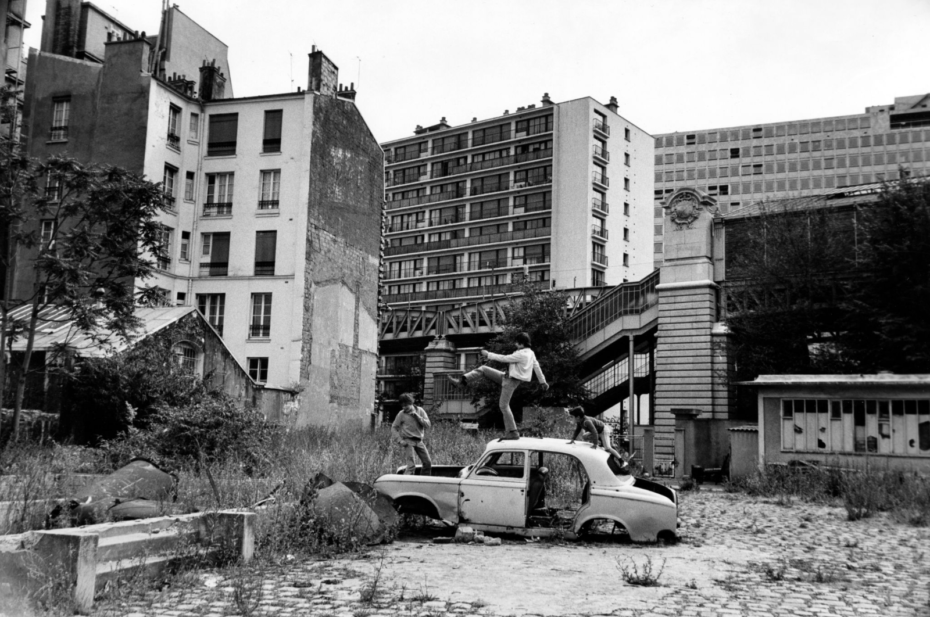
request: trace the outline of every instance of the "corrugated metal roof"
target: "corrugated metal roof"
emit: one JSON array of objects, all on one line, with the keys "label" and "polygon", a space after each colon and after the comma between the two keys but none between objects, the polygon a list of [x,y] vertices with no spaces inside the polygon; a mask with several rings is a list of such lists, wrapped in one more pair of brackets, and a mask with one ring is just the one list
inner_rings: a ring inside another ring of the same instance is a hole
[{"label": "corrugated metal roof", "polygon": [[737,385],[761,387],[776,386],[827,385],[889,385],[930,387],[930,374],[903,374],[883,373],[881,374],[792,375],[761,375],[752,381],[738,382]]},{"label": "corrugated metal roof", "polygon": [[[85,357],[103,357],[127,348],[127,342],[112,332],[102,330],[92,337],[76,329],[67,309],[59,306],[50,305],[41,308],[33,349],[39,351],[64,345]],[[141,322],[141,326],[132,336],[132,340],[136,341],[152,335],[197,309],[189,307],[138,308],[134,311],[135,315]],[[11,311],[10,316],[14,319],[27,321],[32,308],[30,304]],[[25,336],[20,336],[12,344],[12,351],[25,351],[27,341]]]}]

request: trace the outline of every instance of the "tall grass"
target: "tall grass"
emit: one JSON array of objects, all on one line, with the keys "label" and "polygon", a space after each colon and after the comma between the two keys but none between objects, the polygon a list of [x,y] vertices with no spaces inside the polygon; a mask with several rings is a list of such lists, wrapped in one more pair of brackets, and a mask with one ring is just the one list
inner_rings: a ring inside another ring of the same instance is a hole
[{"label": "tall grass", "polygon": [[777,498],[780,503],[790,503],[792,498],[821,503],[841,502],[847,511],[849,521],[869,517],[879,512],[890,512],[895,519],[918,526],[930,526],[930,478],[914,472],[884,469],[868,466],[857,469],[771,466],[762,471],[735,481],[729,485],[729,490],[744,492],[750,495]]}]

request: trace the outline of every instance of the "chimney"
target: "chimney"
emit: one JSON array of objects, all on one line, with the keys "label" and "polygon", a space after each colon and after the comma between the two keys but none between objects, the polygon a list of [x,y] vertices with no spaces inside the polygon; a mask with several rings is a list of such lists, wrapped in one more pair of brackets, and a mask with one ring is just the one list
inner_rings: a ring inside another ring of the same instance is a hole
[{"label": "chimney", "polygon": [[226,79],[217,66],[214,58],[210,63],[204,62],[200,69],[200,87],[199,91],[201,100],[206,101],[216,100],[224,98],[225,83]]},{"label": "chimney", "polygon": [[610,102],[606,106],[609,110],[616,114],[618,111],[618,102],[615,96],[610,96]]},{"label": "chimney", "polygon": [[347,100],[354,101],[356,97],[357,93],[354,87],[354,82],[351,82],[349,88],[343,88],[341,84],[337,93],[337,97]]},{"label": "chimney", "polygon": [[316,92],[323,95],[337,96],[338,68],[321,50],[318,50],[314,44],[312,51],[309,55],[310,60],[308,86],[308,91]]},{"label": "chimney", "polygon": [[542,105],[547,106],[554,105],[554,103],[552,102],[548,93],[544,93],[544,94],[541,101]]}]

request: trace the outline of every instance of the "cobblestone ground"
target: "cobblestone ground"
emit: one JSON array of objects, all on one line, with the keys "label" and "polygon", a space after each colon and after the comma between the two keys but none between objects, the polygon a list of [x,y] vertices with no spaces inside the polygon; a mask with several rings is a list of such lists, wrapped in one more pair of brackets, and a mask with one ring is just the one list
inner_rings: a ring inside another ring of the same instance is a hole
[{"label": "cobblestone ground", "polygon": [[[869,615],[930,615],[930,530],[897,523],[884,515],[856,522],[847,521],[844,508],[769,501],[724,493],[704,492],[682,494],[682,543],[670,547],[596,543],[528,543],[521,539],[506,539],[501,546],[432,544],[428,537],[407,538],[362,557],[307,562],[243,571],[232,569],[196,573],[162,591],[98,605],[96,615],[165,616],[278,615],[340,616],[597,615],[641,617],[655,615],[714,616],[743,615]],[[649,559],[656,571],[664,564],[656,587],[639,587],[625,583],[619,567],[642,572]]]}]

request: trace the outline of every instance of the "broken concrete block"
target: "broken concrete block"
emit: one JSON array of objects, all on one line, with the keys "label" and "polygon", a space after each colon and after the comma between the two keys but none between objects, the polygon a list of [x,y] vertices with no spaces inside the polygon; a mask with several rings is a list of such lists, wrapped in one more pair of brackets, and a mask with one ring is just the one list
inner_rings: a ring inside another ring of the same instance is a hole
[{"label": "broken concrete block", "polygon": [[492,546],[498,546],[502,544],[501,538],[484,536],[483,535],[482,540],[485,545]]},{"label": "broken concrete block", "polygon": [[455,538],[455,542],[467,542],[474,541],[476,533],[474,529],[470,527],[466,526],[460,526],[456,529]]}]

